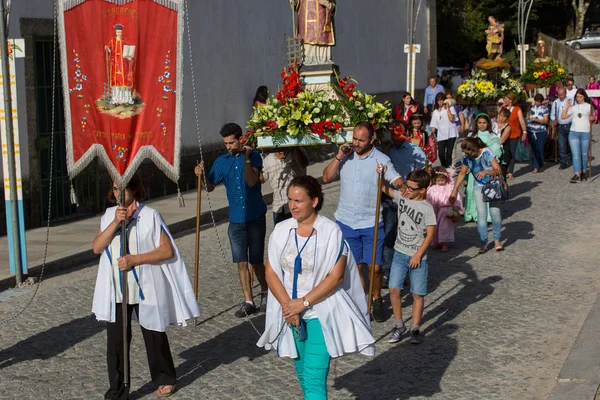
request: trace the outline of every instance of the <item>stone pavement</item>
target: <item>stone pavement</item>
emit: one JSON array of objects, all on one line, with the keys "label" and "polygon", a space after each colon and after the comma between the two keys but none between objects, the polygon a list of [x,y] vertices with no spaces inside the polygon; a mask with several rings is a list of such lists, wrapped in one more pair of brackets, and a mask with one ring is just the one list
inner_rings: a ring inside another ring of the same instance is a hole
[{"label": "stone pavement", "polygon": [[[372,324],[378,347],[375,357],[353,355],[332,361],[329,385],[331,399],[546,399],[552,391],[565,361],[600,291],[597,271],[600,254],[597,236],[600,220],[595,205],[600,195],[600,182],[597,178],[582,184],[568,184],[572,171],[559,171],[553,163],[545,173],[532,175],[527,164],[518,164],[518,174],[511,186],[512,198],[503,207],[503,240],[507,251],[477,255],[477,233],[474,224],[459,224],[456,234],[458,241],[446,254],[430,251],[430,280],[423,325],[426,341],[417,347],[404,341],[393,345],[385,342],[392,322]],[[0,399],[100,399],[106,388],[104,324],[96,322],[90,311],[97,269],[95,265],[46,278],[30,306],[16,320],[8,320],[29,303],[31,293],[0,303]],[[249,322],[232,316],[241,298],[227,238],[227,223],[201,232],[200,303],[202,315],[198,325],[169,330],[169,338],[180,381],[174,399],[263,399],[302,398],[291,362],[254,346],[258,337],[250,322],[261,332],[264,322],[263,314],[252,316]],[[142,338],[135,324],[132,347],[132,398],[154,399]],[[339,195],[339,183],[326,184],[323,214],[331,218]],[[194,259],[194,234],[176,240],[191,273]],[[410,316],[411,296],[403,296],[405,318]]]}]

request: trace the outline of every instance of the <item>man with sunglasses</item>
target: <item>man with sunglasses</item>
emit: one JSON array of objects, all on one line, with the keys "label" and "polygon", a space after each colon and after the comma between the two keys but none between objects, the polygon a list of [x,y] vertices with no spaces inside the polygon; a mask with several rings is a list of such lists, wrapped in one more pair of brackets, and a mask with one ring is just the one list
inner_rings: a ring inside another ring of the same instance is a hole
[{"label": "man with sunglasses", "polygon": [[[395,170],[389,157],[374,147],[375,133],[372,125],[367,122],[361,122],[354,127],[352,145],[345,144],[341,146],[336,156],[326,168],[323,173],[323,182],[328,183],[339,177],[340,181],[340,194],[338,207],[335,213],[336,220],[341,229],[345,239],[348,243],[357,262],[360,273],[363,267],[371,264],[374,241],[376,207],[378,191],[378,175],[375,168],[379,164],[385,164],[388,168],[384,176],[386,181],[390,184],[400,189],[403,180]],[[383,261],[383,244],[384,238],[383,221],[380,213],[378,225],[378,236],[376,246],[376,257],[373,287],[372,317],[376,321],[382,323],[385,319],[385,312],[381,295],[383,276],[381,268]],[[363,279],[363,289],[365,284]]]}]

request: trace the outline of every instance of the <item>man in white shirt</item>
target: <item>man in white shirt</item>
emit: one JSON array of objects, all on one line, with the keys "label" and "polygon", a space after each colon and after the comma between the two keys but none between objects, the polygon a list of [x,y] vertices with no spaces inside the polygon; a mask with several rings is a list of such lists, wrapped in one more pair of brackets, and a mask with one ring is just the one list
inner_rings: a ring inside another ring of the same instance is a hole
[{"label": "man in white shirt", "polygon": [[287,192],[290,182],[297,176],[306,175],[306,168],[309,162],[306,151],[300,147],[269,153],[264,159],[263,164],[263,171],[261,177],[261,184],[269,180],[273,191],[273,201],[272,205],[274,225],[292,216],[288,206],[288,197]]}]

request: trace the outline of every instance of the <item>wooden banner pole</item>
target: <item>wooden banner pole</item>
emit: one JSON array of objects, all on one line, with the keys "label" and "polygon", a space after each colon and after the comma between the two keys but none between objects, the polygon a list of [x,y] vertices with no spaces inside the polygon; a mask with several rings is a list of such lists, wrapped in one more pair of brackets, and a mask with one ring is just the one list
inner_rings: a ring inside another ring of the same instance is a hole
[{"label": "wooden banner pole", "polygon": [[196,225],[195,254],[194,278],[193,281],[193,289],[197,300],[198,298],[198,290],[199,268],[199,258],[200,238],[201,216],[201,210],[202,188],[202,172],[198,175],[197,190],[197,207],[196,214],[197,212]]},{"label": "wooden banner pole", "polygon": [[376,210],[374,231],[373,240],[372,257],[372,261],[370,267],[368,299],[367,301],[368,305],[368,311],[371,315],[371,309],[374,286],[375,270],[376,263],[378,235],[379,220],[380,214],[380,209],[384,176],[382,171],[378,178],[378,189],[376,205]]}]

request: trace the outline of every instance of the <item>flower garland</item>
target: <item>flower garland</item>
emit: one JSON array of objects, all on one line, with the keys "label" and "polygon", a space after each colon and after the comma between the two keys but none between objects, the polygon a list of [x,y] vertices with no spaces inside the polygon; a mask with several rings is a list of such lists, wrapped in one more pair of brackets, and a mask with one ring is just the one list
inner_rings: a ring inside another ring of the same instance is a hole
[{"label": "flower garland", "polygon": [[352,126],[364,121],[371,123],[375,130],[380,131],[387,128],[392,109],[388,102],[380,103],[375,101],[375,97],[356,90],[356,85],[351,77],[341,78],[331,86],[338,94],[337,98],[326,91],[305,91],[300,78],[298,63],[295,63],[288,68],[284,67],[281,74],[283,85],[276,95],[268,100],[266,105],[254,107],[254,111],[247,125],[247,131],[242,140],[245,144],[256,145],[258,136],[270,136],[274,145],[284,145],[291,136],[299,140],[306,139],[315,143],[320,143],[322,139],[329,140],[340,134],[344,127]]},{"label": "flower garland", "polygon": [[565,70],[555,59],[551,59],[546,62],[537,62],[529,64],[525,72],[521,77],[521,82],[528,84],[534,84],[540,87],[547,87],[552,85],[558,81],[564,80],[567,76]]}]

